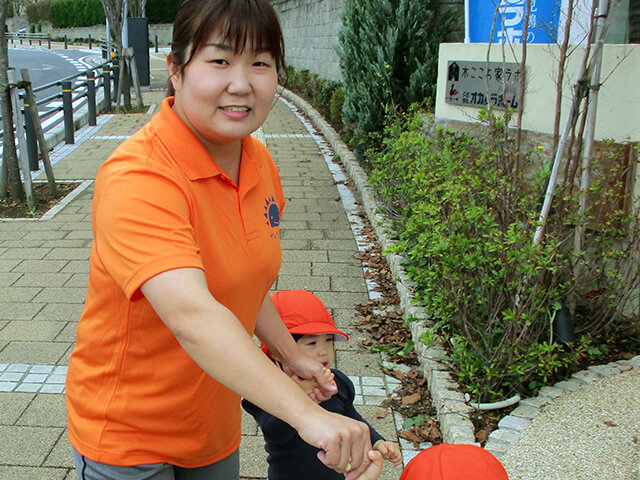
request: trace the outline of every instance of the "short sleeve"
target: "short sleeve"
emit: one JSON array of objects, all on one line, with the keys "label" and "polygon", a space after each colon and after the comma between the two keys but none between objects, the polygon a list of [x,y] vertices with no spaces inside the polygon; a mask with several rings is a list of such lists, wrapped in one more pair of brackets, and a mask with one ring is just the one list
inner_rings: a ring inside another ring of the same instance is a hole
[{"label": "short sleeve", "polygon": [[93,208],[95,244],[96,252],[105,268],[117,284],[121,286],[127,297],[131,298],[145,281],[162,272],[177,268],[203,268],[193,228],[190,222],[190,201],[185,188],[167,174],[156,172],[149,168],[138,168],[112,173],[104,172],[106,177],[97,181]]}]

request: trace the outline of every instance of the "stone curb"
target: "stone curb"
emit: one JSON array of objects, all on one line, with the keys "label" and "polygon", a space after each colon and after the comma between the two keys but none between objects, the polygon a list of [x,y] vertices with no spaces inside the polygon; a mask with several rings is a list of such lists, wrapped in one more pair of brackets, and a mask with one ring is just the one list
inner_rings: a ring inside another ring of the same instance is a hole
[{"label": "stone curb", "polygon": [[[475,440],[475,430],[470,418],[473,408],[466,403],[450,371],[448,360],[444,349],[439,343],[428,347],[419,339],[427,330],[427,321],[422,309],[413,304],[412,283],[402,265],[402,256],[390,254],[384,257],[394,277],[401,307],[405,314],[416,319],[411,325],[412,336],[423,376],[427,381],[440,424],[444,442],[458,444],[478,444]],[[633,368],[640,368],[640,355],[628,360],[624,360],[603,365],[592,366],[585,370],[573,374],[571,378],[541,389],[537,397],[522,399],[512,413],[501,420],[497,429],[490,434],[484,448],[499,458],[505,453],[511,444],[518,440],[521,433],[540,412],[543,407],[562,395],[594,381]],[[367,184],[367,176],[338,134],[310,104],[294,93],[283,88],[278,93],[304,112],[324,137],[342,162],[347,173],[354,183],[362,201],[367,216],[383,249],[394,243],[388,233],[392,231],[389,222],[382,214],[371,187]],[[637,470],[640,479],[640,463]]]},{"label": "stone curb", "polygon": [[[640,354],[632,359],[613,362],[605,365],[596,365],[575,373],[568,380],[560,381],[552,386],[542,387],[537,397],[525,398],[521,400],[518,407],[512,411],[510,415],[504,417],[498,424],[498,428],[489,435],[485,448],[498,457],[504,454],[510,445],[518,440],[520,435],[533,419],[537,417],[545,406],[553,402],[566,393],[575,391],[584,386],[598,380],[615,375],[627,370],[640,368]],[[640,474],[640,463],[638,471]]]}]

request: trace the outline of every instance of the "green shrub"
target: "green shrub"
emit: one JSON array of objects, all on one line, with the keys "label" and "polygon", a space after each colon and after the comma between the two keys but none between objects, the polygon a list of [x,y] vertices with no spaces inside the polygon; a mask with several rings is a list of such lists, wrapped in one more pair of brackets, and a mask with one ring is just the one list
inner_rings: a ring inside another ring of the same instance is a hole
[{"label": "green shrub", "polygon": [[335,88],[331,96],[329,104],[329,117],[331,122],[338,125],[342,124],[342,112],[344,100],[344,89],[341,85]]},{"label": "green shrub", "polygon": [[46,22],[50,22],[52,18],[51,13],[51,0],[40,0],[40,1],[31,3],[27,3],[26,8],[26,15],[29,23],[36,23],[44,21]]},{"label": "green shrub", "polygon": [[340,124],[340,121],[335,122],[331,114],[331,102],[334,92],[341,86],[340,82],[318,78],[313,86],[312,97],[313,104],[320,113],[331,123],[336,124]]},{"label": "green shrub", "polygon": [[[638,265],[623,259],[638,258],[639,228],[634,208],[624,210],[626,196],[620,188],[620,161],[596,161],[599,176],[591,188],[594,209],[604,200],[610,206],[598,210],[598,227],[587,230],[584,250],[575,258],[570,245],[577,224],[577,194],[564,184],[560,188],[559,200],[547,223],[543,242],[532,245],[549,170],[538,150],[517,156],[491,142],[433,126],[433,119],[418,110],[394,116],[380,136],[381,149],[368,151],[368,160],[373,167],[369,181],[388,209],[399,242],[388,250],[403,255],[407,261],[407,273],[415,284],[415,298],[423,305],[435,332],[451,346],[451,358],[461,382],[478,401],[493,400],[519,391],[529,395],[551,378],[573,371],[582,357],[597,354],[604,339],[638,338],[638,290],[640,282]],[[557,310],[564,305],[574,305],[574,324],[578,340],[575,345],[564,346],[554,342],[551,326]]]},{"label": "green shrub", "polygon": [[85,26],[91,26],[105,23],[105,14],[100,0],[51,0],[51,20],[53,28],[65,28]]},{"label": "green shrub", "polygon": [[338,127],[342,125],[341,118],[342,104],[344,100],[344,90],[340,82],[321,78],[317,73],[313,73],[305,69],[298,72],[292,65],[287,65],[286,70],[286,77],[284,80],[284,86],[301,96],[311,103],[313,107],[321,113],[329,122]]},{"label": "green shrub", "polygon": [[342,13],[342,25],[338,34],[339,44],[337,49],[339,56],[345,91],[343,117],[346,124],[355,123],[355,141],[354,150],[359,159],[368,142],[369,133],[381,130],[384,123],[384,116],[387,109],[406,109],[413,102],[432,102],[435,97],[439,44],[447,39],[455,24],[455,13],[450,9],[441,9],[440,0],[345,0]]},{"label": "green shrub", "polygon": [[174,22],[178,7],[180,4],[180,0],[148,0],[146,4],[146,14],[149,19],[149,24],[166,23],[172,23]]}]

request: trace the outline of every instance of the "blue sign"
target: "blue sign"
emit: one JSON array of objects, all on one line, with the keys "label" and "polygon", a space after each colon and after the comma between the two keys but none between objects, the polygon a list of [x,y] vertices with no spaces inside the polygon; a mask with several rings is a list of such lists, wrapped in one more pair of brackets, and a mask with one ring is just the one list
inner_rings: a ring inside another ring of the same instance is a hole
[{"label": "blue sign", "polygon": [[[493,36],[492,43],[509,43],[518,44],[523,42],[526,7],[526,0],[499,0],[499,6],[493,0],[467,0],[468,9],[467,11],[468,39],[470,43],[489,43],[493,27]],[[560,11],[560,0],[531,0],[527,43],[540,43],[545,44],[556,43]],[[493,25],[494,15],[496,19],[495,28]],[[496,16],[496,6],[498,11]]]}]

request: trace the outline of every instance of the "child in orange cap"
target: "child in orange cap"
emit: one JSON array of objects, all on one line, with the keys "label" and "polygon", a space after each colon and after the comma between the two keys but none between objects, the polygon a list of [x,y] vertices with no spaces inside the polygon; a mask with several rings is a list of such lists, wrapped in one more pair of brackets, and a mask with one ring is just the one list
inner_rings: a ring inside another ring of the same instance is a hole
[{"label": "child in orange cap", "polygon": [[[302,290],[279,291],[272,295],[272,300],[283,321],[305,355],[321,363],[328,369],[332,368],[335,363],[334,341],[347,341],[349,336],[336,328],[333,319],[320,299],[308,291]],[[290,426],[247,401],[243,400],[242,404],[245,410],[253,416],[261,427],[266,443],[269,480],[298,480],[303,477],[307,480],[322,480],[343,479],[344,475],[338,473],[328,468],[318,460],[317,455],[320,450],[305,443]],[[320,404],[324,409],[367,423],[354,408],[353,403],[355,392],[354,385],[346,375],[338,370],[327,370],[328,375],[333,374],[338,390],[334,396]],[[376,451],[380,453],[380,463],[383,457],[396,465],[400,464],[402,459],[399,447],[396,443],[387,441],[369,425],[371,436],[371,443]],[[307,393],[311,392],[313,386],[298,378],[292,377]],[[269,356],[269,350],[263,345],[262,349]]]},{"label": "child in orange cap", "polygon": [[[508,476],[502,464],[489,452],[478,446],[462,444],[439,444],[422,451],[408,463],[403,471],[399,480],[508,480]],[[371,450],[368,457],[373,461],[366,470],[357,480],[377,480],[380,476],[382,469],[382,456],[377,452]]]}]

